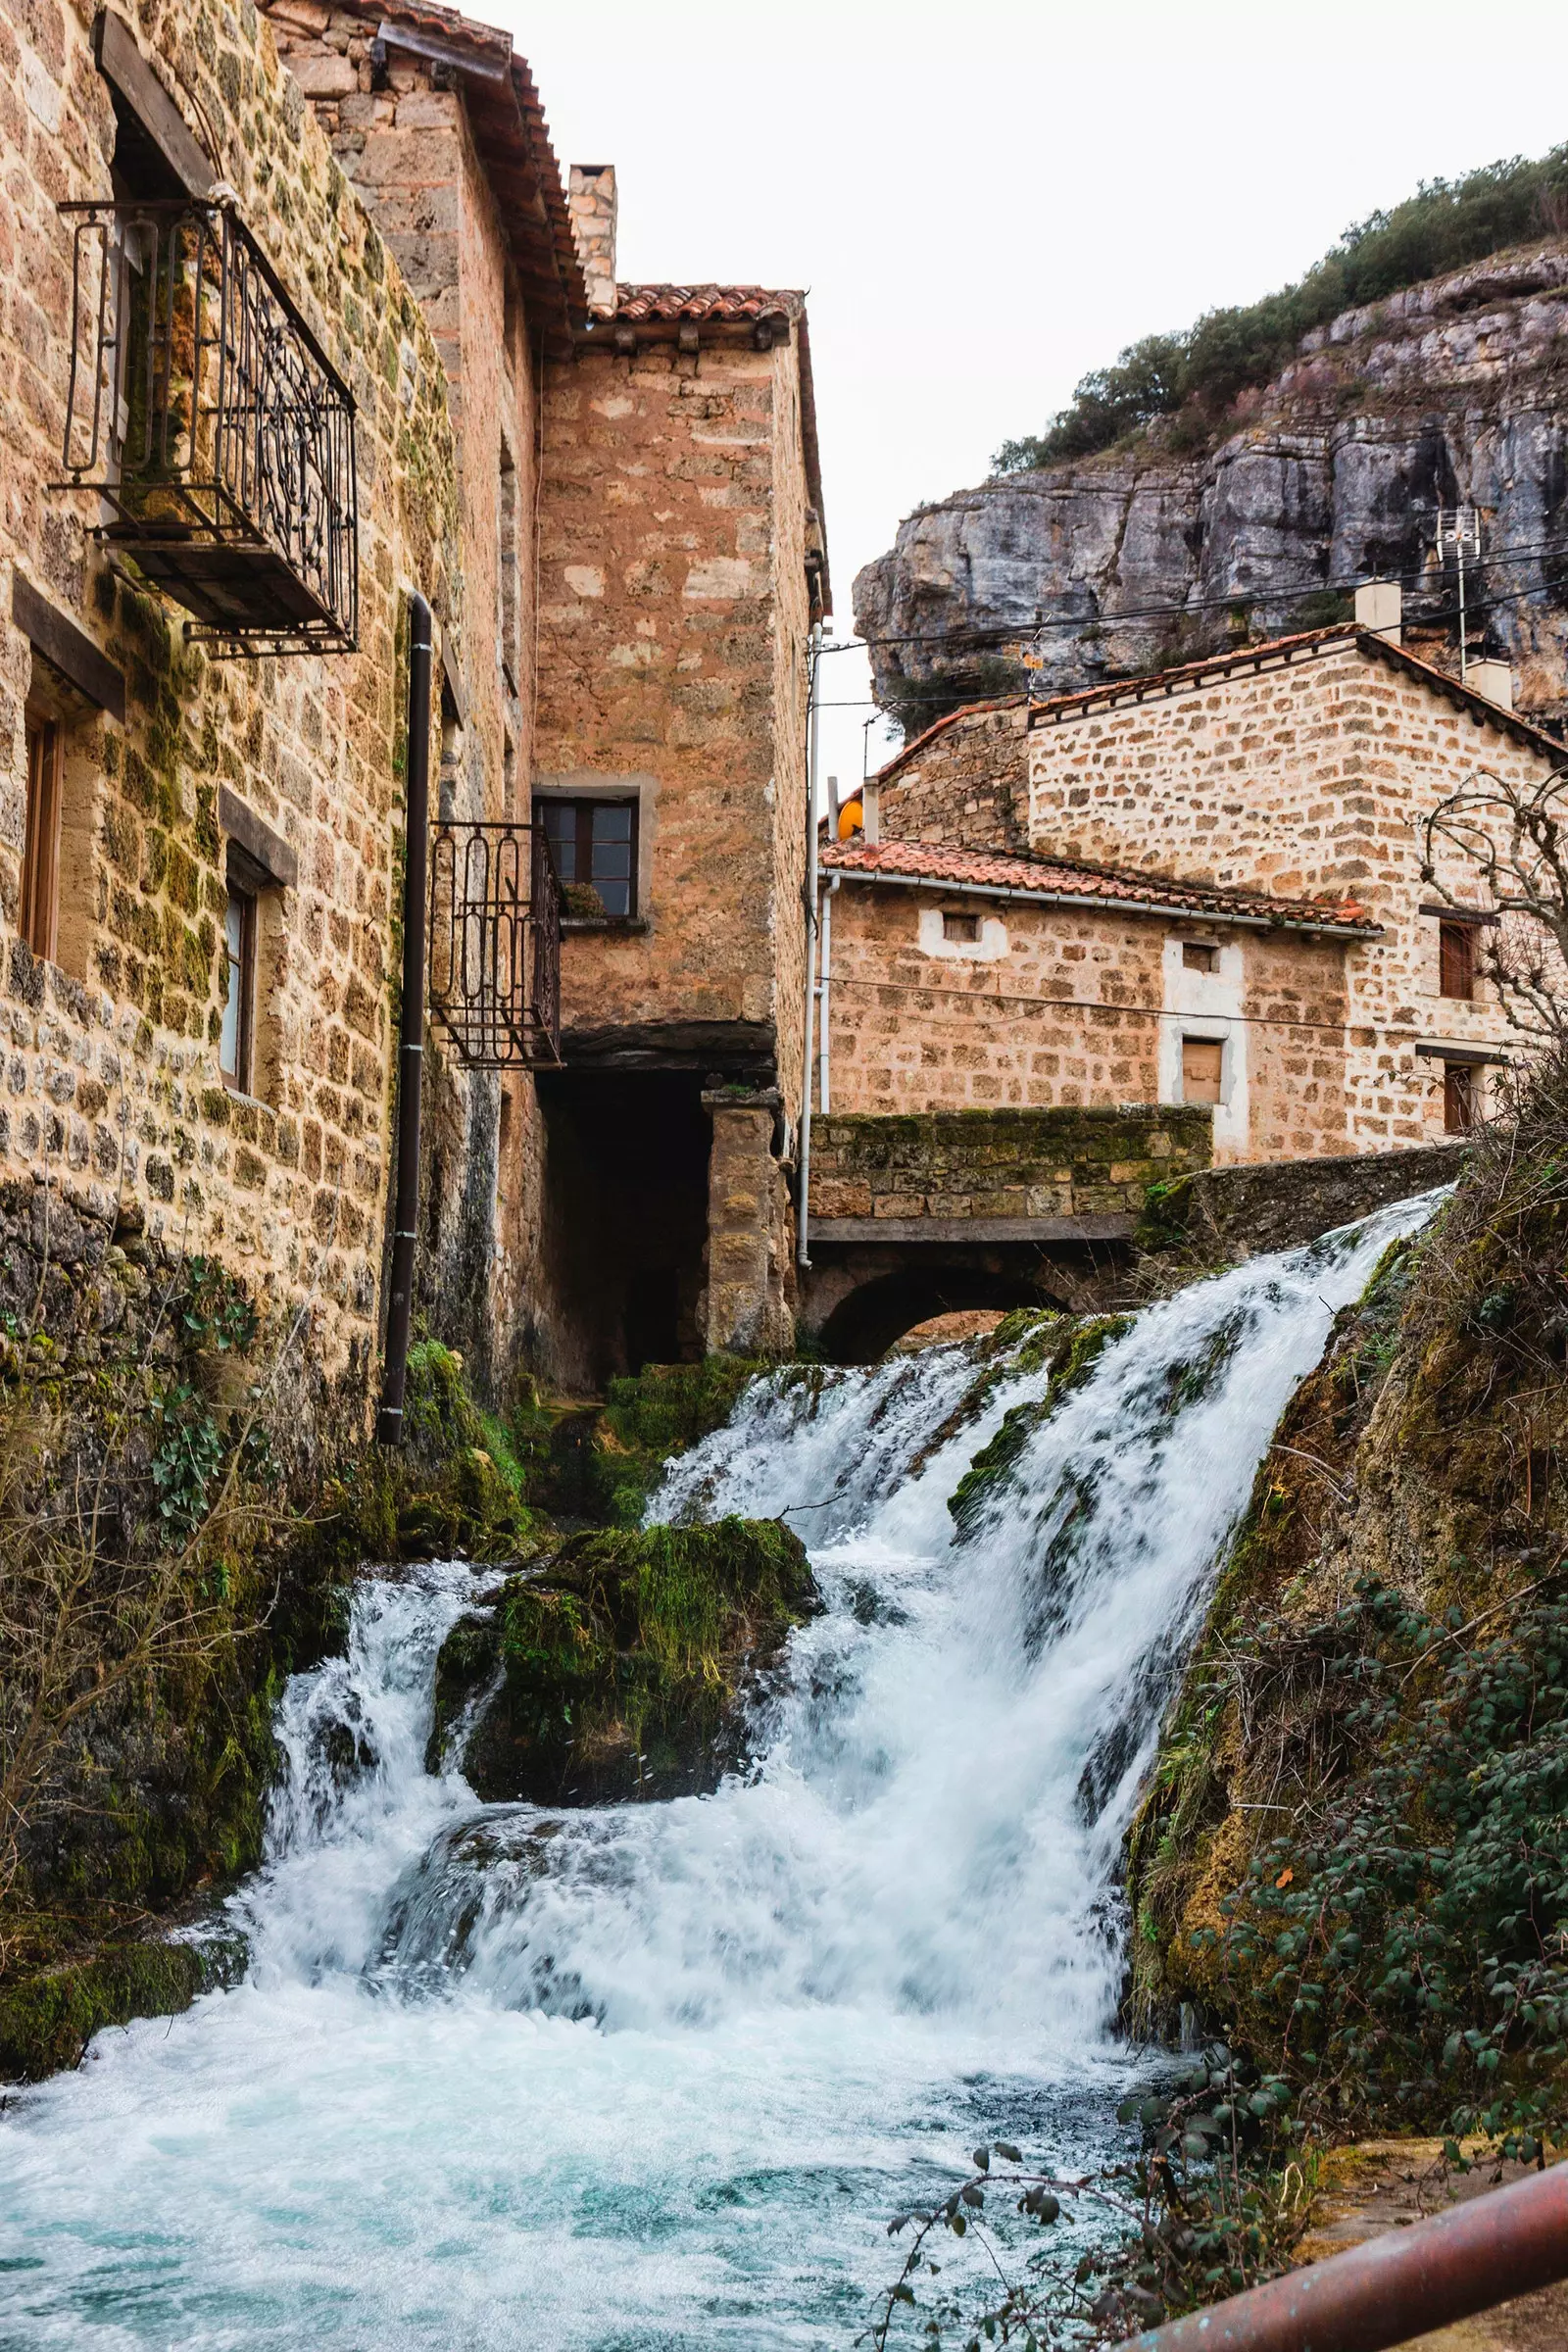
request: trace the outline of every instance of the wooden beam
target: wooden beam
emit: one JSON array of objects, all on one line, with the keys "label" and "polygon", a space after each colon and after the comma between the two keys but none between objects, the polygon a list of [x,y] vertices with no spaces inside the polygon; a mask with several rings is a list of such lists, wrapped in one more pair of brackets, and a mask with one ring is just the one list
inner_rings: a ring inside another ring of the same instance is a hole
[{"label": "wooden beam", "polygon": [[186,191],[194,197],[206,199],[215,183],[215,168],[187,126],[180,112],[142,54],[126,23],[107,9],[97,19],[94,36],[98,67],[125,103]]},{"label": "wooden beam", "polygon": [[1137,1221],[1132,1214],[1102,1213],[1094,1215],[1009,1218],[1004,1217],[810,1218],[811,1244],[966,1244],[1092,1242],[1125,1241],[1133,1236]]},{"label": "wooden beam", "polygon": [[12,617],[41,657],[74,688],[122,724],[124,720],[125,707],[123,674],[74,623],[40,596],[18,569],[13,572]]}]

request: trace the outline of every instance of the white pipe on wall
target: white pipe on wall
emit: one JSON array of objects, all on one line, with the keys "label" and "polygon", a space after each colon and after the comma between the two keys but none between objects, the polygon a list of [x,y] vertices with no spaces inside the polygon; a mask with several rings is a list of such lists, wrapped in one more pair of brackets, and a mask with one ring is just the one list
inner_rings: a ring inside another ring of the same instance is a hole
[{"label": "white pipe on wall", "polygon": [[824,1116],[830,1111],[831,991],[831,923],[833,900],[839,888],[841,877],[836,874],[831,877],[821,902],[820,936],[820,983],[818,988],[820,1032],[819,1062],[819,1109]]}]

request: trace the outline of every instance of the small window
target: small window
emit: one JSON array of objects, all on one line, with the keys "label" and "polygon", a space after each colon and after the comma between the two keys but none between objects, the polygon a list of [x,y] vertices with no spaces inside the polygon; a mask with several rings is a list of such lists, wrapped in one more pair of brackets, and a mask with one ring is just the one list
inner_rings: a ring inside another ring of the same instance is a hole
[{"label": "small window", "polygon": [[540,804],[540,811],[566,900],[565,910],[568,919],[623,919],[636,913],[637,805],[634,801],[548,800]]},{"label": "small window", "polygon": [[1468,1134],[1476,1122],[1479,1110],[1479,1092],[1476,1066],[1464,1063],[1447,1062],[1444,1064],[1445,1131],[1452,1135]]},{"label": "small window", "polygon": [[236,1091],[249,1094],[253,1091],[253,1051],[257,897],[229,880],[224,933],[226,979],[220,1046],[220,1068],[226,1083]]},{"label": "small window", "polygon": [[1182,1065],[1183,1099],[1187,1103],[1204,1102],[1214,1104],[1220,1103],[1223,1067],[1223,1041],[1185,1037],[1182,1041]]},{"label": "small window", "polygon": [[20,927],[22,936],[36,956],[49,961],[55,958],[58,917],[58,874],[61,823],[62,742],[59,722],[29,706],[25,715],[26,802]]},{"label": "small window", "polygon": [[1439,927],[1440,956],[1440,993],[1443,998],[1472,1002],[1475,992],[1476,964],[1476,928],[1469,923],[1443,921]]},{"label": "small window", "polygon": [[959,943],[974,944],[978,942],[980,934],[980,917],[972,912],[945,911],[943,915],[943,936],[946,941]]},{"label": "small window", "polygon": [[1185,969],[1206,972],[1217,970],[1218,947],[1212,943],[1185,941],[1182,947],[1182,962]]}]

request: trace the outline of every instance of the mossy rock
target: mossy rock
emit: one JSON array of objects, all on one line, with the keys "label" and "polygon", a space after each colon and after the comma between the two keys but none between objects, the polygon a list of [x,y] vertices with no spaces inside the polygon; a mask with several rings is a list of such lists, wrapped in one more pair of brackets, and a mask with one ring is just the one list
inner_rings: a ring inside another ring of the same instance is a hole
[{"label": "mossy rock", "polygon": [[1036,1430],[1054,1414],[1065,1396],[1085,1382],[1103,1348],[1129,1327],[1131,1316],[1116,1314],[1079,1319],[1065,1316],[1033,1317],[1033,1327],[1017,1332],[1018,1350],[1004,1368],[1007,1376],[1048,1365],[1048,1385],[1043,1396],[1010,1407],[994,1437],[978,1451],[949,1498],[949,1509],[960,1537],[972,1534]]},{"label": "mossy rock", "polygon": [[434,1753],[440,1753],[454,1721],[499,1666],[504,1679],[468,1738],[463,1768],[482,1799],[598,1805],[710,1790],[744,1753],[746,1701],[797,1624],[819,1605],[805,1547],[782,1523],[730,1517],[709,1526],[586,1532],[569,1540],[542,1573],[514,1577],[503,1591],[488,1628],[466,1619],[447,1639],[438,1665]]},{"label": "mossy rock", "polygon": [[189,2007],[203,1992],[239,1980],[247,1960],[243,1937],[227,1937],[203,1943],[137,1941],[102,1950],[85,1959],[38,1972],[0,1988],[0,2080],[32,2082],[79,2064],[92,2037],[107,2026],[126,2026],[134,2017],[172,2015]]}]

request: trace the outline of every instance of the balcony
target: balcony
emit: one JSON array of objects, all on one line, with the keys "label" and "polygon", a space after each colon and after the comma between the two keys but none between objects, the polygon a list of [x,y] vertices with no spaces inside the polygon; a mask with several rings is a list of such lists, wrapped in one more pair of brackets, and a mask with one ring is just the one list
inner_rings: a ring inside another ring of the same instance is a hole
[{"label": "balcony", "polygon": [[469,1067],[503,1069],[560,1064],[561,893],[544,829],[524,823],[490,823],[457,820],[436,824],[431,834],[429,966],[430,1006],[455,1043],[460,1059]]},{"label": "balcony", "polygon": [[221,657],[355,649],[358,613],[357,495],[353,397],[303,321],[265,256],[227,203],[177,201],[64,204],[73,238],[73,327],[61,490],[94,492],[110,510],[98,535],[127,548],[141,573],[192,614],[186,634]]}]

